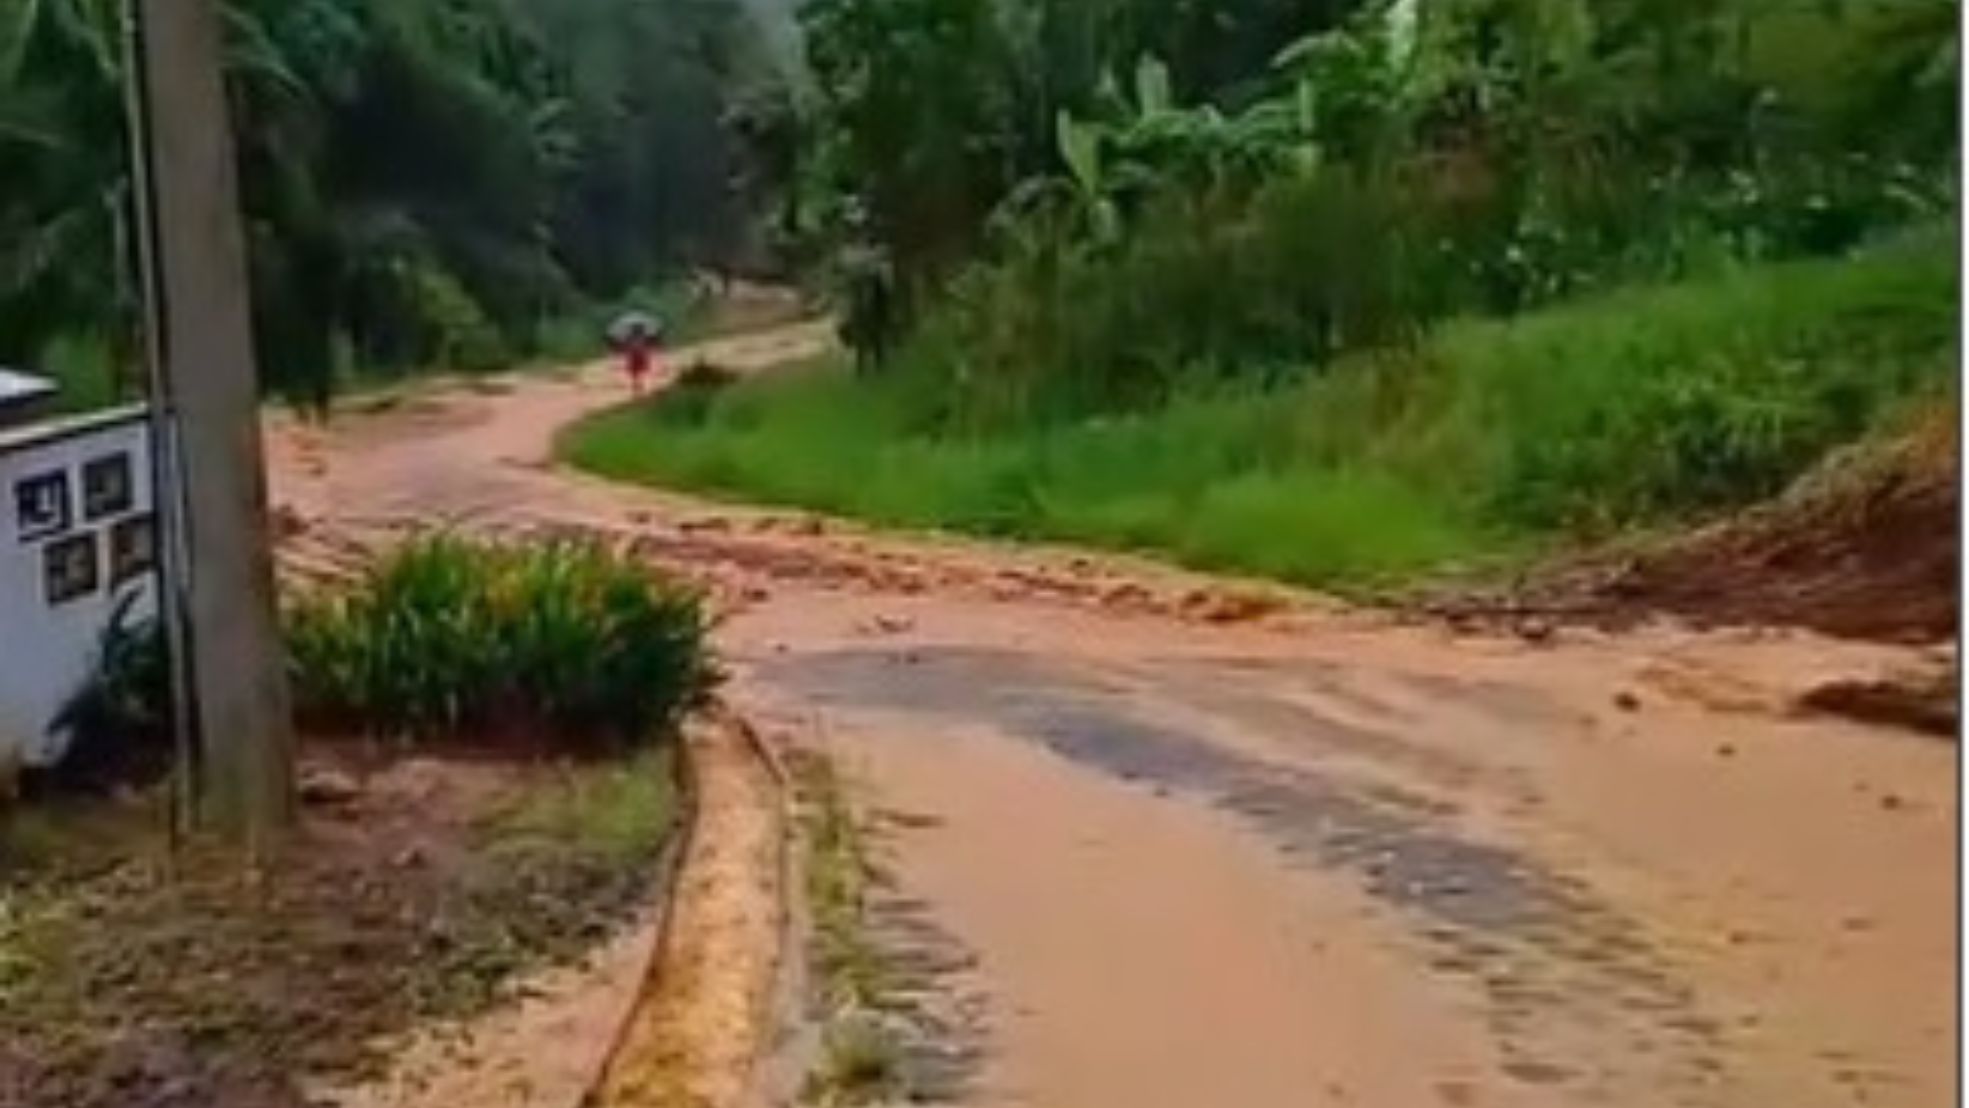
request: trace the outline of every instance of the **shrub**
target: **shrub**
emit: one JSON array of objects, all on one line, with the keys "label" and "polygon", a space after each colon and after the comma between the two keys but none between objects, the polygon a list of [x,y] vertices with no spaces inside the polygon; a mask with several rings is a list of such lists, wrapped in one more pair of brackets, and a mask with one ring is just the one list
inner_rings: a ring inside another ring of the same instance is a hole
[{"label": "shrub", "polygon": [[448,271],[435,265],[412,269],[414,301],[427,344],[424,360],[445,369],[486,373],[498,369],[510,356],[506,341],[483,306],[462,283]]},{"label": "shrub", "polygon": [[53,723],[56,729],[68,732],[68,743],[58,763],[32,783],[44,781],[57,790],[96,792],[131,783],[142,784],[162,778],[171,762],[167,660],[162,635],[154,621],[132,622],[128,616],[135,597],[133,592],[118,604],[100,641],[96,662],[88,680],[71,696]]},{"label": "shrub", "polygon": [[468,732],[530,735],[584,748],[634,745],[664,736],[709,687],[714,675],[704,653],[705,620],[695,595],[652,576],[648,569],[591,544],[501,545],[441,537],[414,541],[387,559],[351,590],[301,600],[287,612],[287,638],[297,707],[306,722],[416,739]]},{"label": "shrub", "polygon": [[690,363],[677,376],[673,389],[692,389],[716,392],[736,383],[740,378],[736,372],[715,362],[699,360]]},{"label": "shrub", "polygon": [[1231,190],[1195,195],[1174,191],[1145,205],[1135,231],[1113,244],[1076,242],[1048,216],[1006,220],[1001,258],[973,267],[897,356],[897,375],[922,374],[944,382],[959,422],[997,426],[1053,417],[1154,407],[1186,388],[1214,378],[1261,384],[1279,368],[1413,335],[1433,311],[1418,270],[1422,196],[1339,170],[1269,183],[1248,196]]},{"label": "shrub", "polygon": [[1710,278],[1740,265],[1840,255],[1899,230],[1940,218],[1953,209],[1953,179],[1928,167],[1855,152],[1834,157],[1771,154],[1739,167],[1661,164],[1598,149],[1522,160],[1497,151],[1449,150],[1388,171],[1338,165],[1231,185],[1164,182],[1133,206],[1125,231],[1093,237],[1051,207],[1009,208],[995,221],[995,247],[930,302],[892,360],[892,374],[927,376],[945,396],[944,423],[963,430],[1154,407],[1203,380],[1265,386],[1286,366],[1325,366],[1362,351],[1404,344],[1452,317],[1516,315],[1633,283]]}]

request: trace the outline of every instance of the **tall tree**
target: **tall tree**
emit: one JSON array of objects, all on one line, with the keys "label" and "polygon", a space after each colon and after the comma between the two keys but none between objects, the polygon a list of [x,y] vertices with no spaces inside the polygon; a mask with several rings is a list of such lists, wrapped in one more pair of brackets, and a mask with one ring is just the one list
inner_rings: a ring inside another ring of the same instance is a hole
[{"label": "tall tree", "polygon": [[[609,298],[680,267],[742,250],[751,218],[732,184],[745,149],[723,120],[742,90],[770,82],[776,61],[736,0],[222,0],[228,77],[238,134],[261,359],[268,387],[319,401],[343,364],[489,366],[533,345],[537,324],[592,297]],[[116,362],[127,362],[135,318],[128,290],[128,195],[117,0],[0,0],[0,321],[0,360],[32,363],[53,338],[80,335],[109,340]]]}]

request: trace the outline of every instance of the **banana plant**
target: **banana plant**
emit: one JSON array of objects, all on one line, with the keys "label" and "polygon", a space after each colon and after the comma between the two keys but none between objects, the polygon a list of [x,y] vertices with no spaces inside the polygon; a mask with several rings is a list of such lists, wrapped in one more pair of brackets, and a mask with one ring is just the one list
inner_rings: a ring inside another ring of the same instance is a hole
[{"label": "banana plant", "polygon": [[1067,168],[1077,206],[1097,243],[1110,244],[1121,236],[1119,209],[1112,194],[1104,148],[1111,136],[1107,126],[1098,122],[1077,120],[1069,111],[1061,110],[1056,121],[1056,136],[1062,161]]},{"label": "banana plant", "polygon": [[1279,169],[1310,173],[1321,161],[1314,135],[1315,107],[1310,83],[1299,81],[1285,95],[1262,100],[1237,115],[1227,115],[1211,104],[1183,108],[1175,103],[1168,68],[1158,59],[1146,55],[1136,65],[1131,98],[1120,94],[1118,82],[1108,79],[1101,94],[1109,119],[1083,119],[1063,110],[1056,118],[1055,135],[1065,177],[1047,179],[1016,189],[1006,207],[1013,212],[1029,210],[1068,194],[1079,219],[1099,245],[1112,245],[1123,235],[1123,213],[1127,200],[1178,182],[1200,187],[1221,187],[1238,182],[1254,182]]}]

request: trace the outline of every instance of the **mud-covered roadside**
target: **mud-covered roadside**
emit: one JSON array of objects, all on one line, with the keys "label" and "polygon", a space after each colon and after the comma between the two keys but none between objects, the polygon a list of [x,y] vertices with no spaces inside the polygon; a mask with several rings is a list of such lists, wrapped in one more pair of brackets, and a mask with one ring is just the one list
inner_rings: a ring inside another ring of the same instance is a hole
[{"label": "mud-covered roadside", "polygon": [[1793,627],[1857,640],[1922,644],[1948,644],[1959,631],[1959,445],[1954,411],[1936,407],[1902,434],[1856,445],[1829,457],[1778,498],[1694,530],[1631,541],[1538,570],[1512,588],[1443,589],[1411,599],[1423,611],[1467,624],[1574,622],[1623,630],[1666,612],[1702,626]]},{"label": "mud-covered roadside", "polygon": [[[415,521],[519,533],[598,533],[712,589],[724,618],[716,642],[735,673],[729,696],[766,734],[825,751],[881,813],[885,906],[935,944],[901,944],[906,956],[951,960],[946,988],[977,1035],[949,1101],[962,1104],[1398,1104],[1712,1106],[1934,1104],[1952,1074],[1951,930],[1954,810],[1948,748],[1902,731],[1799,710],[1802,693],[1923,663],[1933,651],[1764,628],[1712,632],[1670,622],[1589,626],[1515,610],[1504,627],[1424,619],[1107,556],[872,532],[849,525],[611,486],[552,468],[554,430],[622,396],[600,371],[445,397],[321,430],[276,435],[276,493],[306,521],[283,555],[298,569],[329,565]],[[804,328],[720,344],[714,360],[741,373],[810,351],[816,334]]]},{"label": "mud-covered roadside", "polygon": [[687,737],[694,816],[685,839],[658,949],[595,1088],[584,1103],[596,1108],[737,1108],[749,1091],[772,1028],[774,989],[785,931],[786,798],[783,778],[743,719],[715,709],[691,727]]},{"label": "mud-covered roadside", "polygon": [[0,833],[0,1105],[87,1108],[284,1108],[318,1104],[325,1088],[358,1088],[387,1074],[398,1039],[413,1032],[451,1026],[514,1000],[516,986],[543,970],[573,964],[635,924],[654,892],[653,875],[676,811],[668,754],[613,764],[564,765],[471,758],[367,759],[318,750],[306,777],[304,819],[296,838],[257,876],[196,843],[167,859],[152,805],[139,801],[70,802],[14,813]]}]

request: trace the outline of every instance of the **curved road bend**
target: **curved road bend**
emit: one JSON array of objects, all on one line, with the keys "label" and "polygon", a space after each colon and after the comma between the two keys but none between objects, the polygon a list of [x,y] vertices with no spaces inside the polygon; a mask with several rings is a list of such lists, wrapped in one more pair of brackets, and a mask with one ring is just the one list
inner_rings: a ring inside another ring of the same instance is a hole
[{"label": "curved road bend", "polygon": [[[1943,744],[1852,724],[1794,719],[1777,709],[1800,682],[1893,661],[1895,652],[1784,634],[1566,634],[1545,645],[1465,638],[1327,604],[1229,625],[1186,618],[1154,600],[1214,588],[1206,579],[1110,559],[885,536],[608,485],[553,469],[546,459],[555,429],[622,396],[606,367],[428,392],[311,430],[276,421],[272,445],[276,498],[312,521],[291,559],[317,569],[408,522],[608,531],[714,585],[734,610],[719,632],[740,703],[778,739],[827,749],[880,818],[893,887],[882,903],[880,931],[934,1026],[911,1061],[928,1098],[942,1103],[1049,1108],[1252,1108],[1596,1105],[1723,1108],[1941,1105],[1954,1097],[1954,751]],[[807,325],[711,344],[709,354],[736,368],[761,368],[820,348],[824,331]]]}]

